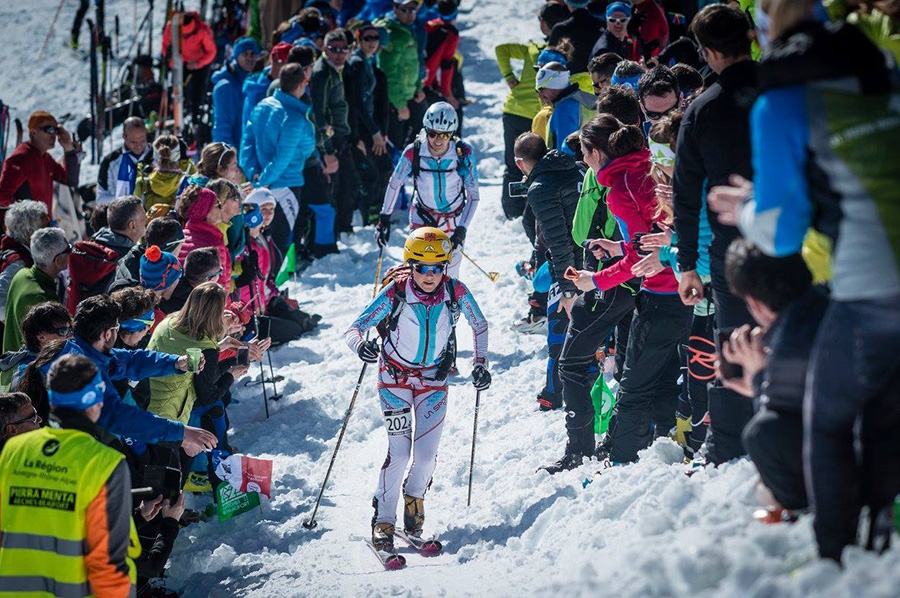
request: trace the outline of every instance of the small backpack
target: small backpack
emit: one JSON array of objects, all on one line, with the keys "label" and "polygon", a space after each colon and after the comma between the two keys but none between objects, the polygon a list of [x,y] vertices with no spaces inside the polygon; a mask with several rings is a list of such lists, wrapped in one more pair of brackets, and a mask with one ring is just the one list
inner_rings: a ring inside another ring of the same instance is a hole
[{"label": "small backpack", "polygon": [[87,240],[75,243],[68,263],[70,279],[66,292],[66,306],[70,313],[74,314],[77,306],[80,301],[89,297],[105,293],[109,288],[115,277],[117,265],[120,256],[117,252],[94,241]]}]

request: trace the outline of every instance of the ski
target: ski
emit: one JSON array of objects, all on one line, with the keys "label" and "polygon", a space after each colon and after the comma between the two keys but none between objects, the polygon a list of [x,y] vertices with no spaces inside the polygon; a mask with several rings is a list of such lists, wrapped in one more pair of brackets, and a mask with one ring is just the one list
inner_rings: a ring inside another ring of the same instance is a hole
[{"label": "ski", "polygon": [[366,538],[364,541],[377,557],[385,569],[390,571],[402,569],[406,566],[406,561],[404,557],[396,553],[378,550],[373,544],[370,539]]},{"label": "ski", "polygon": [[179,2],[179,6],[173,14],[171,20],[172,56],[172,102],[173,106],[172,113],[174,122],[173,131],[174,135],[181,136],[183,129],[183,108],[184,92],[183,88],[184,80],[183,70],[184,66],[182,53],[183,47],[182,25],[184,13]]},{"label": "ski", "polygon": [[395,537],[399,537],[411,547],[415,549],[421,556],[430,557],[437,556],[442,553],[443,548],[442,544],[433,538],[428,540],[422,538],[418,536],[409,535],[401,531],[395,531]]}]

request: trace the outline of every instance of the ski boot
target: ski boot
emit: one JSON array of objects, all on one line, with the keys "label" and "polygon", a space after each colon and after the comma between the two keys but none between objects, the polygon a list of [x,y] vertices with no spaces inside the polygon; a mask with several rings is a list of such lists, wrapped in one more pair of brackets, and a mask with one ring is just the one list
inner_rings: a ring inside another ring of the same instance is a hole
[{"label": "ski boot", "polygon": [[551,475],[554,475],[561,472],[575,469],[579,467],[583,464],[583,460],[585,456],[579,453],[571,453],[567,450],[562,458],[553,464],[541,468],[537,471],[545,471]]},{"label": "ski boot", "polygon": [[528,315],[515,321],[511,326],[514,331],[525,334],[546,334],[547,330],[547,320],[546,316],[530,313]]},{"label": "ski boot", "polygon": [[405,505],[404,512],[404,531],[407,535],[421,537],[424,525],[425,516],[424,513],[424,500],[421,498],[416,498],[408,495],[404,495],[404,501]]},{"label": "ski boot", "polygon": [[391,554],[395,553],[394,542],[394,525],[387,523],[378,523],[374,525],[372,535],[372,545],[376,550]]}]

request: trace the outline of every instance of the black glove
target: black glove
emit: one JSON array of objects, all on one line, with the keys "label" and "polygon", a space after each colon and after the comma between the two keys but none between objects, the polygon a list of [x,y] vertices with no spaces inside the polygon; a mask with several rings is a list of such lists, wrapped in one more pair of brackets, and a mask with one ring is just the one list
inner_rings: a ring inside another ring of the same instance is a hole
[{"label": "black glove", "polygon": [[485,366],[481,365],[476,365],[472,372],[473,384],[476,390],[487,390],[491,384],[491,376]]},{"label": "black glove", "polygon": [[235,280],[235,285],[239,288],[249,286],[255,280],[261,276],[258,257],[258,253],[251,249],[243,258],[240,263],[242,268],[241,273]]},{"label": "black glove", "polygon": [[380,214],[376,225],[375,236],[375,241],[379,247],[385,247],[389,244],[391,220],[391,214]]},{"label": "black glove", "polygon": [[647,16],[643,11],[635,10],[632,14],[627,25],[627,34],[633,39],[638,39],[640,36],[640,27],[646,22]]},{"label": "black glove", "polygon": [[465,227],[460,226],[455,229],[453,233],[450,238],[453,250],[463,245],[465,241],[467,231]]},{"label": "black glove", "polygon": [[376,363],[380,352],[380,348],[376,340],[372,340],[365,341],[358,347],[358,354],[361,360],[367,363]]}]

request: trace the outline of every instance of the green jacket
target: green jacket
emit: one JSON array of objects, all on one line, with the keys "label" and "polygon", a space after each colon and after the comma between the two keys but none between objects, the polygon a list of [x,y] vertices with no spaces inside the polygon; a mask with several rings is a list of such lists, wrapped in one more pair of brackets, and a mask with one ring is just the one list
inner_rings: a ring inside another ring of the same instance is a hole
[{"label": "green jacket", "polygon": [[383,45],[378,53],[378,66],[384,72],[389,83],[388,88],[389,102],[398,110],[406,106],[418,90],[422,89],[422,80],[424,76],[424,65],[420,48],[423,44],[418,38],[414,30],[399,23],[393,16],[379,18],[374,22],[375,26],[385,29],[389,34],[389,43]]},{"label": "green jacket", "polygon": [[[312,103],[314,120],[316,127],[316,146],[322,154],[331,154],[335,152],[332,141],[333,137],[347,137],[350,133],[348,121],[348,106],[345,96],[343,83],[341,74],[328,62],[323,54],[314,64],[309,87]],[[332,135],[327,134],[330,125]]]},{"label": "green jacket", "polygon": [[532,119],[542,106],[535,90],[535,84],[536,72],[533,67],[540,52],[545,47],[543,43],[530,42],[526,44],[516,43],[499,44],[494,48],[498,65],[501,74],[506,81],[515,76],[510,61],[514,59],[524,61],[518,83],[508,94],[504,103],[503,112]]},{"label": "green jacket", "polygon": [[21,347],[22,341],[19,326],[24,317],[33,306],[46,301],[60,302],[60,298],[57,292],[56,281],[34,265],[29,268],[25,268],[16,273],[9,287],[6,308],[6,323],[3,339],[3,352],[17,351]]},{"label": "green jacket", "polygon": [[[147,410],[161,417],[187,424],[196,399],[196,393],[194,385],[194,374],[189,373],[185,375],[175,375],[159,378],[150,378],[151,399]],[[185,356],[188,348],[218,349],[217,343],[208,337],[197,340],[171,326],[174,314],[165,318],[156,328],[148,345],[147,349]]]},{"label": "green jacket", "polygon": [[850,11],[845,0],[825,0],[825,5],[830,16],[837,21],[843,19],[857,27],[874,43],[881,48],[888,51],[900,62],[900,19],[893,18],[874,8],[869,12]]}]

